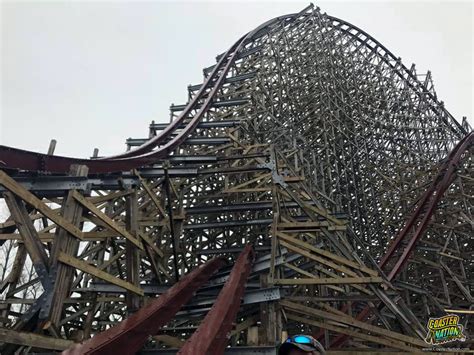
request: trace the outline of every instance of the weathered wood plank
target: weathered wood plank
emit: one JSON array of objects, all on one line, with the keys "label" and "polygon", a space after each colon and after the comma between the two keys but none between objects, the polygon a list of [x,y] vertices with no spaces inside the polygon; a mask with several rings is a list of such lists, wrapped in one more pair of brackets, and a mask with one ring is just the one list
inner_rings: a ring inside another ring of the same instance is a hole
[{"label": "weathered wood plank", "polygon": [[359,270],[373,276],[378,276],[378,272],[367,267],[332,253],[328,251],[323,250],[303,241],[300,240],[282,232],[278,232],[278,237],[296,245],[304,248],[320,255],[324,256],[337,262]]},{"label": "weathered wood plank", "polygon": [[83,236],[82,231],[73,225],[64,218],[58,214],[50,208],[34,195],[27,190],[4,172],[0,170],[0,182],[4,187],[40,212],[46,217],[51,220],[59,226],[67,231],[72,235],[77,238],[82,240]]},{"label": "weathered wood plank", "polygon": [[407,352],[412,352],[420,349],[411,347],[402,342],[397,341],[367,334],[352,330],[348,328],[336,326],[328,323],[314,320],[299,316],[293,314],[288,312],[287,317],[292,320],[299,322],[330,330],[338,333],[345,334],[357,338],[383,345],[387,346],[390,348],[400,349]]},{"label": "weathered wood plank", "polygon": [[73,191],[73,196],[78,202],[95,215],[110,228],[121,235],[134,244],[140,249],[143,250],[143,246],[141,242],[136,238],[119,225],[113,220],[100,210],[92,203],[83,196],[76,191]]},{"label": "weathered wood plank", "polygon": [[357,277],[358,275],[353,271],[341,265],[316,255],[306,250],[300,248],[292,244],[288,243],[284,241],[280,241],[280,244],[285,247],[299,254],[315,261],[326,266],[338,271],[346,274],[350,276]]},{"label": "weathered wood plank", "polygon": [[15,221],[26,248],[35,268],[41,267],[43,270],[36,270],[39,275],[44,271],[48,271],[48,258],[43,245],[33,224],[22,201],[11,192],[6,192],[4,197],[10,211],[11,215]]},{"label": "weathered wood plank", "polygon": [[144,296],[144,291],[140,288],[128,282],[118,278],[91,265],[83,261],[61,252],[58,256],[59,261],[73,267],[90,274],[94,276],[103,280],[121,287],[125,289],[133,292],[141,296]]},{"label": "weathered wood plank", "polygon": [[[79,241],[68,234],[62,229],[55,229],[55,237],[51,248],[50,263],[52,269],[56,268],[57,272],[54,284],[54,290],[51,291],[53,294],[51,307],[49,311],[49,319],[53,327],[59,326],[61,317],[63,316],[64,304],[65,299],[69,297],[74,278],[74,269],[66,265],[59,263],[57,259],[59,251],[73,256],[77,255],[79,247]],[[65,193],[64,200],[62,204],[61,211],[62,217],[78,228],[82,227],[81,220],[83,211],[82,206],[75,201],[73,197],[74,189]],[[88,170],[87,166],[76,165],[72,165],[69,173],[73,176],[87,176]]]},{"label": "weathered wood plank", "polygon": [[[131,241],[127,240],[126,243],[125,253],[126,269],[126,277],[128,282],[138,287],[140,281],[139,268],[140,259],[139,250]],[[126,216],[125,214],[127,231],[132,235],[132,234],[136,235],[138,231],[138,203],[136,191],[134,191],[126,197]],[[127,302],[127,312],[130,314],[138,310],[140,306],[140,300],[134,292],[128,291],[126,296]]]},{"label": "weathered wood plank", "polygon": [[[287,263],[283,264],[290,269],[297,272],[298,273],[306,276],[310,278],[314,278],[315,279],[319,277],[307,271],[306,271],[291,264]],[[330,285],[327,286],[327,287],[339,292],[344,293],[346,293],[345,292],[344,288],[336,286]],[[329,276],[335,275],[335,274],[330,273],[333,274]]]},{"label": "weathered wood plank", "polygon": [[[312,315],[327,320],[331,320],[369,331],[373,334],[379,334],[383,336],[386,336],[395,340],[401,340],[410,344],[421,347],[424,347],[426,344],[423,340],[408,336],[372,325],[363,322],[341,312],[334,313],[316,309],[286,300],[282,300],[280,305],[292,309],[307,315]],[[335,312],[338,310],[332,310]]]},{"label": "weathered wood plank", "polygon": [[35,347],[44,349],[55,350],[64,350],[72,346],[73,342],[69,340],[55,338],[32,333],[6,329],[0,329],[0,338],[2,342],[13,344],[25,346]]},{"label": "weathered wood plank", "polygon": [[164,334],[159,334],[161,335],[157,335],[153,336],[153,339],[157,341],[161,342],[173,348],[181,348],[182,346],[185,342],[179,338]]}]

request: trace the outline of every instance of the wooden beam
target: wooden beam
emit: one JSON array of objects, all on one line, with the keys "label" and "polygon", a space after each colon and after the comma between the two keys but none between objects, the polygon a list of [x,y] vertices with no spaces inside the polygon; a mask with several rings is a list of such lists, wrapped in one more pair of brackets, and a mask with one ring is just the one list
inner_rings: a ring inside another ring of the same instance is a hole
[{"label": "wooden beam", "polygon": [[70,223],[66,219],[59,215],[34,195],[18,183],[4,172],[0,170],[0,184],[27,203],[36,209],[40,212],[46,217],[68,232],[75,237],[82,240],[83,236],[82,231],[75,226]]},{"label": "wooden beam", "polygon": [[257,323],[257,317],[253,316],[255,317],[250,317],[240,323],[236,324],[235,328],[231,331],[230,336],[232,336],[236,335],[242,331]]},{"label": "wooden beam", "polygon": [[72,341],[40,335],[38,334],[13,330],[5,329],[0,329],[0,338],[2,342],[19,345],[38,348],[54,350],[64,350],[68,348],[73,345]]},{"label": "wooden beam", "polygon": [[165,256],[164,255],[163,251],[160,249],[158,247],[150,238],[146,233],[142,233],[140,232],[139,234],[140,238],[144,240],[152,249],[155,253],[161,257]]},{"label": "wooden beam", "polygon": [[333,312],[329,312],[305,306],[304,305],[286,300],[281,300],[280,304],[285,307],[306,315],[314,316],[326,320],[331,320],[337,322],[346,324],[352,327],[359,328],[368,331],[372,334],[377,334],[391,338],[394,340],[406,342],[415,346],[423,347],[427,344],[423,340],[408,336],[376,326],[368,324],[362,321],[360,321],[348,315],[341,312],[333,313],[335,310]]},{"label": "wooden beam", "polygon": [[419,350],[418,348],[411,347],[402,342],[387,339],[377,336],[370,335],[356,331],[346,328],[337,326],[324,322],[318,321],[295,315],[291,313],[287,312],[287,318],[298,322],[330,330],[339,333],[351,336],[355,338],[361,339],[375,343],[387,346],[391,348],[400,349],[406,351],[410,353]]},{"label": "wooden beam", "polygon": [[[55,237],[52,245],[50,259],[51,269],[57,269],[54,285],[54,289],[49,292],[53,292],[52,304],[50,304],[49,317],[50,324],[54,327],[58,327],[61,319],[63,315],[64,307],[63,307],[65,299],[69,297],[74,280],[75,270],[69,266],[59,263],[57,258],[60,252],[73,256],[77,255],[79,248],[79,241],[71,236],[62,229],[57,228],[55,231]],[[62,217],[67,220],[73,225],[78,228],[82,226],[81,222],[83,210],[82,206],[75,201],[73,197],[74,190],[70,190],[64,194],[61,210]],[[70,166],[70,176],[87,176],[88,170],[87,166],[75,165]]]},{"label": "wooden beam", "polygon": [[[48,271],[49,267],[48,262],[48,256],[46,253],[43,245],[23,203],[20,198],[19,198],[10,192],[4,194],[5,200],[12,216],[15,221],[25,246],[38,275],[40,276],[42,271]],[[37,270],[38,266],[43,270]]]},{"label": "wooden beam", "polygon": [[166,213],[157,196],[153,191],[152,189],[147,183],[141,176],[136,169],[134,172],[138,177],[143,188],[150,198],[156,207],[162,215],[164,218],[166,215]]},{"label": "wooden beam", "polygon": [[[4,297],[6,298],[13,297],[18,284],[20,280],[25,263],[26,259],[27,253],[26,249],[24,245],[19,245],[9,274],[4,279],[0,285],[0,292],[4,292],[6,287],[8,286],[8,290],[5,292]],[[8,319],[9,314],[11,307],[10,303],[4,307],[0,307],[0,317],[3,318]],[[5,326],[4,320],[2,325]]]},{"label": "wooden beam", "polygon": [[161,342],[173,348],[181,348],[182,346],[185,342],[179,338],[164,334],[159,335],[153,336],[153,339],[157,341]]},{"label": "wooden beam", "polygon": [[58,260],[63,263],[83,271],[103,280],[118,286],[142,296],[144,295],[144,291],[140,288],[128,282],[118,278],[91,265],[83,261],[66,254],[61,251],[58,256]]},{"label": "wooden beam", "polygon": [[143,250],[143,246],[141,242],[122,227],[118,225],[118,224],[99,209],[92,203],[79,193],[77,191],[73,191],[73,195],[74,199],[95,215],[110,228],[137,246],[139,249]]},{"label": "wooden beam", "polygon": [[[131,241],[127,240],[125,250],[126,277],[128,282],[138,287],[140,280],[139,270],[140,258],[139,250]],[[125,215],[127,232],[131,235],[137,235],[138,231],[138,203],[136,190],[134,191],[126,197]],[[140,299],[133,291],[128,291],[126,296],[127,302],[127,311],[129,315],[137,311],[140,306]]]},{"label": "wooden beam", "polygon": [[[118,237],[119,235],[117,232],[108,230],[97,232],[83,232],[83,241],[102,241],[107,238],[114,237]],[[15,233],[4,233],[0,235],[0,240],[14,240],[22,243],[23,241],[21,234]],[[38,232],[38,236],[41,242],[50,242],[54,241],[55,237],[55,233],[51,233],[45,232],[47,233]],[[56,226],[52,225],[53,229]]]},{"label": "wooden beam", "polygon": [[[287,267],[292,270],[295,271],[300,274],[307,276],[307,277],[316,279],[319,277],[289,263],[285,263],[284,266]],[[342,293],[343,293],[347,292],[341,287],[331,285],[327,285],[327,287]],[[328,271],[323,269],[323,270],[329,272],[327,273],[332,274],[329,276],[338,276]]]},{"label": "wooden beam", "polygon": [[126,196],[132,192],[129,190],[124,190],[122,191],[115,191],[103,196],[96,196],[90,197],[89,201],[94,204],[98,204],[103,202],[107,202],[111,200]]},{"label": "wooden beam", "polygon": [[359,270],[373,276],[378,276],[378,272],[367,267],[327,251],[318,248],[310,244],[300,240],[282,232],[278,232],[278,237],[283,239],[295,245],[299,246],[317,254],[324,256],[337,262]]},{"label": "wooden beam", "polygon": [[125,249],[123,249],[119,251],[116,253],[112,255],[114,256],[109,257],[109,259],[105,261],[101,264],[96,267],[100,270],[103,270],[107,268],[107,267],[115,262],[122,257],[125,253]]},{"label": "wooden beam", "polygon": [[346,274],[350,276],[357,277],[358,275],[352,270],[344,266],[316,255],[306,250],[300,248],[294,245],[281,240],[280,243],[283,246],[299,254],[315,261],[319,263],[327,266],[342,273]]}]

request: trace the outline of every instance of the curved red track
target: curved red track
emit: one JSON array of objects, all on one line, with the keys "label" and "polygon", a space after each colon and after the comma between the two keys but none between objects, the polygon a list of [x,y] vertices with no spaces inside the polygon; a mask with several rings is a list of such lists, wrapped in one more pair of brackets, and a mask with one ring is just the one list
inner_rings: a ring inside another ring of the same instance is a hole
[{"label": "curved red track", "polygon": [[[282,20],[293,20],[305,14],[307,8],[298,13],[281,16],[266,22],[242,37],[223,55],[194,98],[190,101],[177,119],[158,135],[140,146],[127,152],[99,159],[83,159],[60,156],[56,156],[0,145],[0,168],[53,173],[68,173],[71,165],[75,164],[88,166],[90,174],[125,171],[154,163],[159,159],[164,158],[185,141],[194,130],[211,105],[218,91],[222,87],[227,73],[237,58],[239,51],[247,45],[262,30]],[[328,16],[335,26],[357,38],[366,38],[362,43],[373,48],[380,48],[386,55],[380,58],[392,66],[392,62],[398,59],[380,43],[361,29],[349,23],[334,17]],[[408,86],[418,86],[422,85],[406,67],[401,65],[397,73],[400,77],[412,79],[413,83],[406,80]],[[173,133],[189,118],[193,109],[198,111],[176,137],[171,138]],[[448,113],[449,117],[457,128],[456,133],[466,134],[465,129]],[[423,90],[423,95],[427,95],[436,100],[429,91]],[[431,107],[436,111],[439,107]]]},{"label": "curved red track", "polygon": [[[456,175],[456,169],[459,164],[464,153],[468,152],[474,144],[474,132],[471,132],[461,140],[442,163],[438,173],[431,185],[421,197],[415,210],[393,241],[379,263],[379,267],[386,272],[388,281],[392,281],[403,268],[411,254],[417,242],[422,236],[429,224],[429,222],[440,200],[453,181]],[[347,339],[347,335],[341,335],[332,342],[331,347],[337,347],[342,345]],[[370,308],[368,306],[357,315],[356,320],[364,320],[370,312]],[[403,242],[407,243],[402,253],[397,258],[394,253],[401,247]],[[394,266],[389,270],[385,270],[388,266],[389,261],[394,261]],[[348,308],[347,306],[341,311],[346,312]]]}]

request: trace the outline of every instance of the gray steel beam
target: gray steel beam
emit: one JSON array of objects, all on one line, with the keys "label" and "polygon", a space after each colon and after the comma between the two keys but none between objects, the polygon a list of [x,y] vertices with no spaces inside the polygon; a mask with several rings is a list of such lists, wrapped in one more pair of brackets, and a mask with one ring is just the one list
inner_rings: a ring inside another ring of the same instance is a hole
[{"label": "gray steel beam", "polygon": [[[243,51],[239,53],[237,57],[239,59],[246,57],[259,51],[263,48],[262,47],[261,45],[256,45],[251,48],[246,50],[241,50]],[[219,61],[223,54],[219,54],[221,55],[216,56],[216,60]]]},{"label": "gray steel beam", "polygon": [[[220,128],[233,127],[238,126],[241,122],[241,120],[237,120],[233,119],[234,120],[227,120],[211,122],[202,122],[198,124],[197,128]],[[168,125],[169,127],[169,123],[151,123],[149,127],[151,128],[149,129],[160,130],[164,130]],[[178,128],[183,128],[187,125],[183,124],[179,125]]]},{"label": "gray steel beam", "polygon": [[[13,178],[28,190],[36,193],[42,196],[60,196],[66,191],[73,189],[81,191],[87,194],[94,190],[120,190],[126,188],[131,188],[140,185],[139,179],[135,176],[127,174],[98,177],[51,176],[18,176]],[[179,167],[170,168],[168,172],[171,177],[177,177],[196,176],[199,170],[195,168]],[[164,170],[160,168],[144,168],[139,170],[140,176],[148,178],[155,178],[164,176]],[[0,193],[7,191],[3,185],[0,185]]]},{"label": "gray steel beam", "polygon": [[[224,137],[214,137],[210,138],[206,137],[196,137],[194,138],[189,138],[185,140],[183,144],[188,145],[217,145],[226,144],[231,142],[230,138]],[[128,138],[126,141],[127,146],[131,147],[134,146],[138,146],[142,145],[147,142],[150,138]]]},{"label": "gray steel beam", "polygon": [[[189,230],[207,229],[216,228],[223,228],[244,226],[271,225],[273,221],[270,217],[265,219],[251,219],[223,221],[210,222],[200,223],[192,223],[184,225],[184,229]],[[294,216],[293,218],[297,221],[306,221],[308,218],[304,216]],[[191,214],[194,214],[191,206],[191,208],[185,210]]]},{"label": "gray steel beam", "polygon": [[[206,214],[227,212],[231,211],[235,212],[242,211],[250,211],[272,209],[272,201],[267,201],[263,202],[253,202],[221,206],[205,206],[187,207],[187,214]],[[299,208],[298,204],[295,202],[285,202],[284,205],[289,208]],[[337,218],[343,218],[347,217],[347,213],[335,213],[331,215]],[[306,203],[311,205],[315,205],[314,201],[305,201]]]},{"label": "gray steel beam", "polygon": [[[249,102],[250,99],[246,98],[241,98],[243,99],[236,99],[228,100],[216,101],[212,103],[212,107],[217,107],[215,108],[224,107],[231,107],[241,105]],[[172,112],[176,112],[183,111],[187,106],[187,104],[180,104],[178,105],[171,105],[170,107],[170,111]]]},{"label": "gray steel beam", "polygon": [[[232,77],[226,78],[225,83],[233,83],[246,80],[253,78],[256,74],[256,72],[252,72],[250,73],[249,73],[238,75]],[[201,84],[197,84],[191,85],[188,86],[188,90],[189,92],[193,92],[197,91],[201,88],[202,84],[201,82]]]}]

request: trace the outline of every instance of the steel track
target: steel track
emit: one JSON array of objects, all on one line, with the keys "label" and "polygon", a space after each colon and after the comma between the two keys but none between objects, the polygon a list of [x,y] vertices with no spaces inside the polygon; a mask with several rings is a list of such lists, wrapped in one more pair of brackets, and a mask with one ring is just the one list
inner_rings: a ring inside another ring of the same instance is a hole
[{"label": "steel track", "polygon": [[[90,174],[107,173],[126,171],[154,163],[159,159],[165,158],[175,149],[180,146],[195,129],[211,106],[214,99],[219,89],[221,89],[228,71],[238,57],[238,53],[260,32],[267,30],[273,25],[279,22],[295,19],[303,15],[311,5],[299,13],[281,16],[266,22],[242,37],[232,45],[230,49],[221,56],[218,62],[197,93],[178,117],[159,134],[138,147],[127,152],[98,159],[81,159],[62,156],[56,156],[0,145],[0,168],[6,169],[23,170],[34,172],[61,173],[68,173],[71,165],[84,165],[88,166]],[[399,62],[398,58],[374,38],[359,28],[347,22],[331,16],[327,16],[334,26],[349,34],[369,48],[380,51],[379,56],[394,69],[394,63]],[[423,86],[408,68],[401,63],[396,73],[401,78],[420,95],[428,95],[434,102],[438,102],[432,93],[423,90]],[[439,104],[433,109],[437,111],[441,110],[447,114],[451,121],[457,128],[456,133],[466,135],[467,131]],[[182,124],[186,124],[185,128],[176,136],[172,137]],[[189,119],[194,109],[195,111],[200,103],[200,107],[192,119]]]}]

